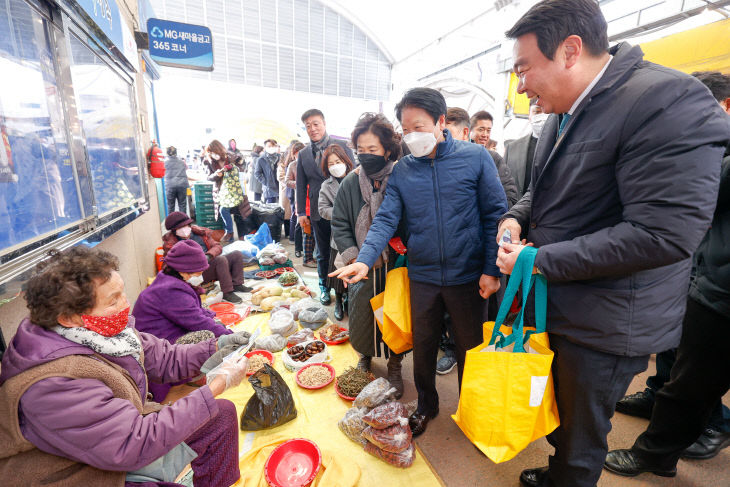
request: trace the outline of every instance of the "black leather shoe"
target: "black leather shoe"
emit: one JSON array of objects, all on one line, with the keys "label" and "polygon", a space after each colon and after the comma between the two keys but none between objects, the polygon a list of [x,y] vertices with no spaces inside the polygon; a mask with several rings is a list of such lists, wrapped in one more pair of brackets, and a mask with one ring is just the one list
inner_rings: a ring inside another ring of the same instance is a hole
[{"label": "black leather shoe", "polygon": [[413,438],[425,432],[428,423],[431,419],[435,418],[438,414],[438,409],[435,413],[429,414],[421,414],[417,412],[413,414],[409,417],[409,425],[411,428]]},{"label": "black leather shoe", "polygon": [[528,469],[521,472],[520,477],[520,481],[521,485],[528,487],[537,487],[546,475],[548,471],[548,467],[542,467],[540,468]]},{"label": "black leather shoe", "polygon": [[628,415],[647,419],[651,419],[651,416],[654,403],[654,396],[645,390],[640,392],[626,396],[616,403],[616,411]]},{"label": "black leather shoe", "polygon": [[233,292],[224,293],[223,298],[223,300],[234,304],[238,304],[242,302],[242,299],[237,295]]},{"label": "black leather shoe", "polygon": [[321,304],[325,306],[331,304],[331,299],[330,292],[331,291],[327,290],[325,291],[321,291],[320,300]]},{"label": "black leather shoe", "polygon": [[730,432],[720,432],[707,427],[697,440],[689,447],[684,451],[681,457],[688,459],[709,459],[714,457],[724,448],[730,446]]},{"label": "black leather shoe", "polygon": [[239,292],[246,293],[250,292],[254,289],[241,284],[237,285],[234,285],[233,288],[235,292]]},{"label": "black leather shoe", "polygon": [[608,452],[603,468],[611,472],[622,476],[633,477],[646,472],[650,472],[656,475],[664,477],[676,477],[676,467],[668,469],[646,463],[635,455],[630,449],[621,449]]}]

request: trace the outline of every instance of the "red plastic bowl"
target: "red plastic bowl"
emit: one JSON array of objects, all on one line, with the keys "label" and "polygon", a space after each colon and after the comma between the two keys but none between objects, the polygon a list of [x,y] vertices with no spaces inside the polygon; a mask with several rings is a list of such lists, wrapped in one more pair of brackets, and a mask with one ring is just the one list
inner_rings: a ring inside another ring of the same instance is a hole
[{"label": "red plastic bowl", "polygon": [[301,438],[296,438],[287,441],[278,446],[270,455],[265,464],[265,477],[270,487],[303,487],[309,485],[315,478],[321,466],[321,452],[315,443],[307,439]]},{"label": "red plastic bowl", "polygon": [[223,313],[217,314],[217,318],[226,326],[232,326],[241,321],[242,317],[238,313],[232,312],[225,312]]},{"label": "red plastic bowl", "polygon": [[[347,401],[353,401],[357,398],[355,397],[347,396],[340,391],[337,380],[335,380],[335,390],[338,396]],[[376,379],[372,373],[370,375],[370,382],[371,382]]]},{"label": "red plastic bowl", "polygon": [[[331,365],[324,363],[313,363],[307,365],[303,367],[296,373],[295,378],[296,384],[305,389],[314,390],[323,388],[329,385],[335,379],[336,375],[335,369]],[[302,372],[306,369],[313,366],[321,366],[327,368],[330,372],[331,376],[329,381],[321,385],[317,386],[306,386],[301,382],[299,377]]]},{"label": "red plastic bowl", "polygon": [[209,309],[213,311],[218,315],[220,314],[233,312],[234,308],[234,304],[226,302],[219,302],[221,303],[216,303],[209,306]]},{"label": "red plastic bowl", "polygon": [[[329,345],[338,345],[346,342],[349,340],[349,336],[337,341],[333,341],[327,340],[324,336],[324,334],[320,332],[319,334],[320,340]],[[340,331],[347,331],[347,329],[345,328],[340,327]]]},{"label": "red plastic bowl", "polygon": [[[266,350],[254,350],[245,354],[245,357],[249,358],[254,355],[261,355],[268,359],[272,367],[273,367],[274,363],[274,357],[272,353]],[[252,374],[256,372],[247,372],[247,376],[254,375]]]}]

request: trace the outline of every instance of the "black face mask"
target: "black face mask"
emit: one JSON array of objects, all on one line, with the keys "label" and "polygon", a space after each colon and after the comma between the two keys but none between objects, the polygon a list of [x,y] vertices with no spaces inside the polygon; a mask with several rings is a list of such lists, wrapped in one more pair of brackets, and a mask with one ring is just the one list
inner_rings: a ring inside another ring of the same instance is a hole
[{"label": "black face mask", "polygon": [[386,166],[387,162],[384,156],[364,153],[357,156],[361,166],[367,175],[372,175],[377,173],[383,169]]}]

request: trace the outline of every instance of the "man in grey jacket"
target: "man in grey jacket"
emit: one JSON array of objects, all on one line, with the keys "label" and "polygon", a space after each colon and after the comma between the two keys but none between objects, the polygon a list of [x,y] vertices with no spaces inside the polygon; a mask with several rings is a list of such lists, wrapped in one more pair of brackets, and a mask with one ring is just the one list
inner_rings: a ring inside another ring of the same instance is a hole
[{"label": "man in grey jacket", "polygon": [[187,191],[189,186],[189,182],[187,176],[187,167],[186,162],[178,157],[177,150],[173,145],[167,148],[168,157],[165,162],[165,179],[168,214],[175,211],[175,203],[176,201],[180,212],[187,213]]},{"label": "man in grey jacket", "polygon": [[515,40],[514,69],[519,78],[518,91],[534,98],[549,116],[537,145],[529,192],[504,216],[497,237],[509,228],[513,242],[500,249],[497,262],[502,272],[510,273],[522,248],[518,239],[525,238],[538,248],[534,269],[548,279],[548,333],[555,356],[552,371],[561,424],[547,439],[556,448],[548,467],[525,470],[519,478],[524,486],[596,486],[607,451],[607,436],[616,401],[623,396],[634,375],[646,369],[649,355],[678,345],[686,302],[692,255],[709,226],[717,196],[721,159],[730,134],[730,124],[709,92],[696,78],[646,62],[640,49],[623,43],[608,49],[607,24],[596,2],[589,0],[545,0],[532,7],[506,34]]},{"label": "man in grey jacket", "polygon": [[[355,160],[353,153],[344,141],[330,138],[326,130],[326,124],[323,113],[316,108],[305,111],[301,118],[311,142],[304,147],[297,156],[296,197],[296,205],[300,226],[307,226],[307,218],[311,219],[311,226],[317,248],[317,265],[321,295],[320,300],[323,305],[329,305],[331,301],[330,290],[327,286],[327,276],[330,254],[331,227],[329,221],[320,217],[318,207],[320,187],[325,178],[321,168],[321,158],[324,151],[330,144],[334,143],[342,146],[351,161]],[[310,203],[310,217],[306,215],[307,198]]]}]

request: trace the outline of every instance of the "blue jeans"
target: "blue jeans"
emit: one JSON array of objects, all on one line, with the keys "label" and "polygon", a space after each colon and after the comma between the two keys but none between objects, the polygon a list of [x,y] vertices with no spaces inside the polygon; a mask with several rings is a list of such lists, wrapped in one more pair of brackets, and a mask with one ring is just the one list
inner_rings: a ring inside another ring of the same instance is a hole
[{"label": "blue jeans", "polygon": [[226,234],[233,234],[233,219],[230,212],[230,208],[220,207],[220,214],[223,220]]}]

